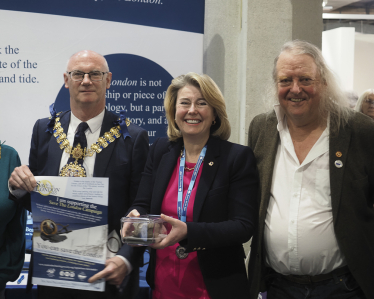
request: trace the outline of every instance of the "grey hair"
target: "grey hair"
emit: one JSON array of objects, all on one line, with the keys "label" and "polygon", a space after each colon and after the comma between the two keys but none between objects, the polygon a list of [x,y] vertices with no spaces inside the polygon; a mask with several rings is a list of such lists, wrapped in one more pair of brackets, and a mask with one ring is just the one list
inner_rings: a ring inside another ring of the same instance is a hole
[{"label": "grey hair", "polygon": [[355,111],[362,112],[362,105],[364,101],[365,100],[367,99],[369,95],[374,94],[374,89],[369,89],[365,91],[364,92],[359,98],[354,109]]},{"label": "grey hair", "polygon": [[284,44],[279,54],[274,60],[273,73],[273,83],[275,104],[280,102],[277,96],[277,63],[280,56],[283,52],[288,52],[297,55],[308,55],[312,57],[317,67],[317,70],[321,80],[320,81],[323,85],[323,89],[319,106],[321,121],[326,122],[329,115],[332,125],[331,130],[338,130],[340,125],[346,125],[352,113],[352,112],[349,108],[348,99],[345,92],[341,90],[332,71],[331,71],[327,65],[320,49],[314,45],[308,42],[300,40],[293,40]]}]

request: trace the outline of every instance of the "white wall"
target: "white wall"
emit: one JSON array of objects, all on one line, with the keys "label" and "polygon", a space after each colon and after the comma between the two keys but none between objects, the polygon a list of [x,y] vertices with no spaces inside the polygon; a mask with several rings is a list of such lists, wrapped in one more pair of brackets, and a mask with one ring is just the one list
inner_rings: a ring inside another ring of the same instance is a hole
[{"label": "white wall", "polygon": [[322,32],[322,53],[328,64],[337,76],[342,88],[347,91],[352,91],[358,95],[362,94],[365,90],[374,88],[374,78],[373,74],[374,66],[374,34],[368,34],[356,33],[354,28],[342,27]]},{"label": "white wall", "polygon": [[355,38],[355,48],[354,59],[355,63],[354,68],[354,91],[360,96],[365,90],[374,88],[374,73],[373,75],[374,67],[374,34],[366,34],[356,33]]},{"label": "white wall", "polygon": [[354,90],[354,86],[355,44],[355,28],[347,27],[342,27],[322,32],[322,52],[325,59],[330,68],[334,71],[342,88],[347,91],[351,91]]}]

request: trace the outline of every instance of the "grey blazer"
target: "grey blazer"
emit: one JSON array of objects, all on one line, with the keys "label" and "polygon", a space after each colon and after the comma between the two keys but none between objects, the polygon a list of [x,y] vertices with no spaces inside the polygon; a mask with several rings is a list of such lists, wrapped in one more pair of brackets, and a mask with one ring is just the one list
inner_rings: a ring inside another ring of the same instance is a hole
[{"label": "grey blazer", "polygon": [[[346,258],[349,269],[368,298],[374,298],[374,285],[372,275],[372,269],[374,269],[374,212],[373,208],[374,196],[374,122],[368,117],[360,113],[352,113],[349,120],[348,124],[334,131],[330,122],[329,156],[330,162],[330,180],[334,230],[341,250]],[[259,223],[252,242],[250,259],[248,269],[248,274],[251,287],[251,299],[257,298],[259,291],[265,291],[265,286],[263,282],[264,268],[264,261],[263,234],[267,209],[269,202],[273,171],[279,136],[277,128],[277,119],[274,111],[256,116],[251,123],[249,129],[248,145],[253,149],[257,162],[260,180],[259,205]],[[340,169],[335,166],[335,160],[340,160],[344,164]],[[336,152],[342,152],[341,158],[337,156]]]}]

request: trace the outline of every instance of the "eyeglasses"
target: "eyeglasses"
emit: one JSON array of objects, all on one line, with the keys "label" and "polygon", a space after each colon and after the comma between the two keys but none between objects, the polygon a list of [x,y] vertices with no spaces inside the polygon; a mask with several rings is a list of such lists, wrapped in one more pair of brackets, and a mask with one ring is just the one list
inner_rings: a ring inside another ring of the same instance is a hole
[{"label": "eyeglasses", "polygon": [[[300,86],[307,87],[313,85],[315,82],[319,81],[309,78],[301,78],[297,80],[297,84]],[[288,87],[293,85],[294,81],[292,78],[287,78],[283,79],[280,79],[277,83],[282,87]]]},{"label": "eyeglasses", "polygon": [[79,71],[73,70],[75,71],[67,72],[67,73],[73,81],[83,81],[85,75],[88,74],[91,81],[93,82],[98,81],[102,81],[105,74],[109,73],[107,72],[95,71],[87,73],[86,73]]},{"label": "eyeglasses", "polygon": [[369,99],[365,99],[364,102],[369,103],[367,104],[373,105],[374,104],[374,100]]}]

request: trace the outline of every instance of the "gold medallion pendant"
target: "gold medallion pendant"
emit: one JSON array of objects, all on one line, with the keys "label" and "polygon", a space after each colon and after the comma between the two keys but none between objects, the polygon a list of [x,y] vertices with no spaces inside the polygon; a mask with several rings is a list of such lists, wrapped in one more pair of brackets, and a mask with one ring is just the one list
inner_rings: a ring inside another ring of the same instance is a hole
[{"label": "gold medallion pendant", "polygon": [[66,177],[86,177],[86,175],[84,167],[82,165],[78,164],[77,159],[74,163],[70,163],[66,165],[62,168],[59,176]]},{"label": "gold medallion pendant", "polygon": [[78,165],[78,160],[84,158],[86,153],[86,148],[82,149],[80,144],[78,143],[76,147],[71,150],[71,155],[75,160],[74,164],[72,162],[66,165],[62,168],[60,173],[59,176],[68,177],[86,177],[85,169],[84,169],[83,165],[79,164]]}]

